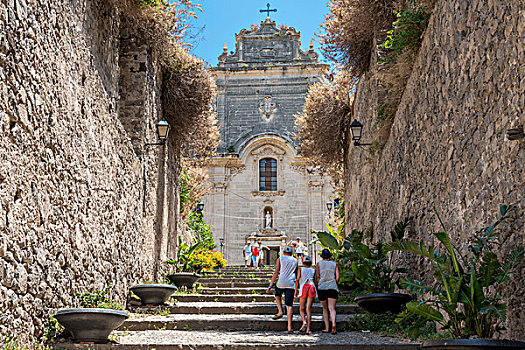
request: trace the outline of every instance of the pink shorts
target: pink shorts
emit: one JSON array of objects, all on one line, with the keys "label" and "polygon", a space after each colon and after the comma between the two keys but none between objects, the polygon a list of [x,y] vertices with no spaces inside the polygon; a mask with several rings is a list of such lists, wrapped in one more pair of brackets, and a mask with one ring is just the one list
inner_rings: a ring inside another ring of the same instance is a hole
[{"label": "pink shorts", "polygon": [[316,293],[314,285],[309,284],[305,284],[302,289],[302,296],[301,294],[300,298],[305,298],[310,297],[314,298],[316,297]]}]

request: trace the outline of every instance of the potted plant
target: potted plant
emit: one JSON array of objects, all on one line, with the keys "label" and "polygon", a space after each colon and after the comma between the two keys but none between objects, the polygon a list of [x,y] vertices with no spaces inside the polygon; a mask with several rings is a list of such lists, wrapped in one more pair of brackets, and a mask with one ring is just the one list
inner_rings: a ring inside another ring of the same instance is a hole
[{"label": "potted plant", "polygon": [[502,298],[501,288],[508,279],[513,268],[523,261],[524,248],[518,247],[502,257],[498,257],[496,250],[500,245],[498,227],[515,207],[502,205],[500,209],[500,217],[496,222],[474,233],[468,244],[469,256],[462,255],[453,243],[439,215],[436,215],[444,231],[432,233],[442,245],[441,251],[422,242],[416,242],[404,239],[389,243],[386,248],[390,251],[402,251],[417,254],[431,261],[434,272],[434,282],[428,286],[416,280],[407,279],[402,283],[411,291],[427,297],[422,302],[412,302],[407,304],[407,309],[400,319],[415,314],[438,323],[454,339],[429,340],[424,342],[422,348],[427,350],[446,349],[525,349],[525,342],[490,339],[502,330],[506,317],[506,305]]},{"label": "potted plant", "polygon": [[133,286],[130,289],[134,294],[140,298],[142,305],[163,305],[167,300],[177,289],[177,287],[169,284],[164,284],[145,283]]},{"label": "potted plant", "polygon": [[108,295],[111,285],[102,291],[75,293],[79,300],[81,308],[65,309],[59,310],[54,316],[59,323],[71,334],[73,342],[87,342],[104,343],[108,342],[108,337],[110,333],[121,325],[128,317],[128,315],[119,304],[113,303],[109,300]]},{"label": "potted plant", "polygon": [[178,243],[177,259],[175,260],[170,259],[165,262],[175,267],[175,273],[171,273],[167,275],[168,280],[177,287],[184,287],[190,289],[194,286],[198,279],[202,277],[202,276],[194,271],[198,268],[194,262],[192,265],[192,254],[202,246],[200,242],[195,243],[191,246],[185,243],[184,244],[179,236]]},{"label": "potted plant", "polygon": [[[365,294],[357,296],[355,300],[360,306],[372,313],[381,313],[389,311],[393,313],[399,313],[404,305],[413,298],[409,295],[402,293],[394,293],[395,288],[398,284],[399,274],[407,272],[405,268],[394,268],[388,252],[384,248],[384,243],[377,243],[370,246],[363,243],[365,233],[354,229],[339,245],[334,230],[328,226],[329,232],[318,232],[318,237],[322,244],[336,250],[338,259],[343,261],[345,266],[341,269],[344,276],[358,284]],[[410,223],[410,217],[398,223],[390,233],[392,240],[398,240],[404,237],[405,231]],[[373,227],[369,227],[367,234],[373,235]]]}]

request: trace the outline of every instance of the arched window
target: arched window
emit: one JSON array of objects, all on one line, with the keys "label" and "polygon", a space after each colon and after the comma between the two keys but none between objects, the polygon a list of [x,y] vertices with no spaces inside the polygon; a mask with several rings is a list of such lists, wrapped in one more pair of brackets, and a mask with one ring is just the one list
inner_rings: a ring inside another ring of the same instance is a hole
[{"label": "arched window", "polygon": [[259,161],[259,174],[260,178],[259,183],[259,191],[277,191],[277,160],[270,158],[264,158]]}]

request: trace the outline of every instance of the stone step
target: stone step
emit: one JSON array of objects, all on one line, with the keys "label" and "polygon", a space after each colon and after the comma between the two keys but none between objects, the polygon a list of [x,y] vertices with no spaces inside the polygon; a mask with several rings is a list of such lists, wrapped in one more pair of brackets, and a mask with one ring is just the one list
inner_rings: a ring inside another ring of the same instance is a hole
[{"label": "stone step", "polygon": [[[147,316],[149,315],[132,314],[131,318],[126,320],[118,330],[138,331],[163,329],[170,330],[200,330],[248,331],[252,330],[265,331],[286,331],[287,327],[286,315],[279,320],[273,320],[270,315],[245,315],[247,314],[227,315],[193,314],[174,314],[166,316],[157,315]],[[324,326],[322,319],[322,315],[312,315],[312,331],[320,331]],[[344,324],[352,315],[346,315],[337,315],[336,322],[341,330]],[[293,329],[300,329],[302,322],[298,314],[293,314]]]},{"label": "stone step", "polygon": [[317,332],[307,335],[297,332],[290,334],[283,332],[271,332],[249,331],[239,332],[205,331],[163,330],[152,330],[140,332],[127,331],[123,332],[114,332],[118,344],[80,344],[66,343],[54,345],[55,349],[80,350],[92,349],[97,350],[207,350],[262,350],[266,349],[295,350],[304,348],[310,350],[418,350],[420,343],[366,333],[350,332],[339,332],[335,335]]},{"label": "stone step", "polygon": [[237,274],[225,273],[223,274],[205,275],[204,274],[202,279],[209,278],[215,278],[232,279],[239,278],[250,279],[254,279],[256,280],[261,279],[268,280],[268,281],[272,278],[272,274],[262,273],[244,273],[246,274],[241,273]]},{"label": "stone step", "polygon": [[263,294],[267,291],[265,287],[261,287],[253,288],[255,287],[246,288],[234,287],[236,288],[228,287],[222,287],[220,288],[204,288],[200,290],[200,294],[211,294],[240,295],[252,295]]},{"label": "stone step", "polygon": [[243,295],[239,294],[233,295],[221,295],[199,294],[189,294],[185,295],[176,295],[171,298],[179,302],[223,302],[227,303],[232,302],[242,302],[246,303],[257,302],[270,302],[274,300],[274,296],[265,294],[259,295]]},{"label": "stone step", "polygon": [[[137,313],[159,314],[163,310],[167,309],[172,314],[247,314],[272,315],[278,312],[275,303],[271,302],[262,303],[230,302],[179,302],[174,305],[162,306],[140,307],[132,307],[128,308],[130,312]],[[339,304],[336,309],[338,314],[352,314],[357,313],[359,308],[355,305],[351,305]],[[314,303],[312,309],[313,314],[322,314],[322,307],[320,303]],[[294,306],[294,314],[299,314],[299,305],[297,302]]]},{"label": "stone step", "polygon": [[273,273],[273,271],[267,270],[268,271],[262,270],[255,270],[251,269],[252,270],[229,271],[215,272],[204,273],[201,275],[206,276],[251,276],[255,277],[260,276],[271,276]]},{"label": "stone step", "polygon": [[[215,269],[214,271],[218,272],[229,271],[245,271],[254,270],[256,269],[241,266],[225,266],[227,267]],[[275,266],[264,266],[266,267],[261,267],[257,269],[256,270],[261,271],[271,271],[273,272],[275,268]]]},{"label": "stone step", "polygon": [[199,281],[204,287],[209,288],[261,288],[269,286],[269,281],[259,281],[253,280],[249,281],[239,282],[233,279],[229,280],[220,281],[220,279],[215,280],[217,281],[211,282],[205,282]]},{"label": "stone step", "polygon": [[202,284],[206,284],[218,282],[234,282],[238,283],[243,282],[263,282],[267,284],[269,284],[270,278],[268,279],[264,278],[244,278],[240,277],[224,278],[219,278],[214,277],[210,278],[199,278],[198,283]]}]

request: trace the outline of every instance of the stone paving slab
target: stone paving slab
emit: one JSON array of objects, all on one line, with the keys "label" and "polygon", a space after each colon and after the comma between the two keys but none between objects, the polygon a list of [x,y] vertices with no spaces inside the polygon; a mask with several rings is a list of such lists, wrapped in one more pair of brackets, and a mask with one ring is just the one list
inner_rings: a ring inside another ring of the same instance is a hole
[{"label": "stone paving slab", "polygon": [[57,348],[67,349],[122,350],[144,350],[148,349],[165,350],[260,350],[265,349],[294,350],[305,348],[312,350],[414,350],[419,349],[419,343],[403,339],[399,339],[367,333],[349,332],[340,332],[336,335],[326,334],[318,332],[307,335],[301,333],[287,334],[286,332],[254,331],[233,332],[209,331],[158,330],[154,331],[133,332],[127,331],[113,333],[120,344],[57,344]]},{"label": "stone paving slab", "polygon": [[246,288],[236,287],[235,288],[229,287],[222,287],[220,288],[204,288],[200,290],[200,294],[215,294],[238,295],[253,295],[262,294],[266,292],[266,287],[256,287],[258,288],[250,287]]},{"label": "stone paving slab", "polygon": [[239,277],[225,278],[220,278],[213,277],[209,278],[199,278],[198,283],[204,284],[218,282],[263,282],[267,285],[269,284],[269,280],[264,279],[260,279],[260,281],[256,278],[243,278]]},{"label": "stone paving slab", "polygon": [[[130,318],[125,321],[119,330],[139,331],[164,329],[173,330],[223,330],[234,331],[244,330],[249,331],[253,330],[266,331],[283,331],[287,329],[286,316],[278,320],[272,320],[270,315],[248,315],[244,314],[234,315],[185,314],[173,314],[168,316],[132,314]],[[312,330],[320,330],[324,328],[324,324],[322,320],[322,315],[312,315]],[[339,328],[354,315],[337,315],[336,322]],[[299,314],[293,314],[293,327],[299,329],[302,324]]]},{"label": "stone paving slab", "polygon": [[178,302],[244,302],[248,303],[257,302],[270,302],[274,300],[274,295],[262,294],[244,295],[240,294],[232,295],[195,294],[189,294],[187,295],[175,295],[171,298],[174,299]]},{"label": "stone paving slab", "polygon": [[[173,305],[142,307],[134,307],[128,308],[130,312],[141,313],[157,314],[166,309],[173,314],[249,314],[272,315],[277,312],[277,308],[274,302],[258,303],[234,302],[180,302]],[[342,314],[350,314],[357,313],[359,309],[356,305],[351,305],[339,304],[337,307],[337,313]],[[322,307],[320,303],[313,303],[313,313],[318,314],[322,313]],[[299,305],[297,302],[294,306],[294,313],[299,314]]]},{"label": "stone paving slab", "polygon": [[270,282],[266,281],[256,281],[252,280],[244,282],[240,282],[233,280],[225,279],[224,281],[216,280],[218,281],[209,282],[199,281],[204,287],[209,288],[266,288]]}]

